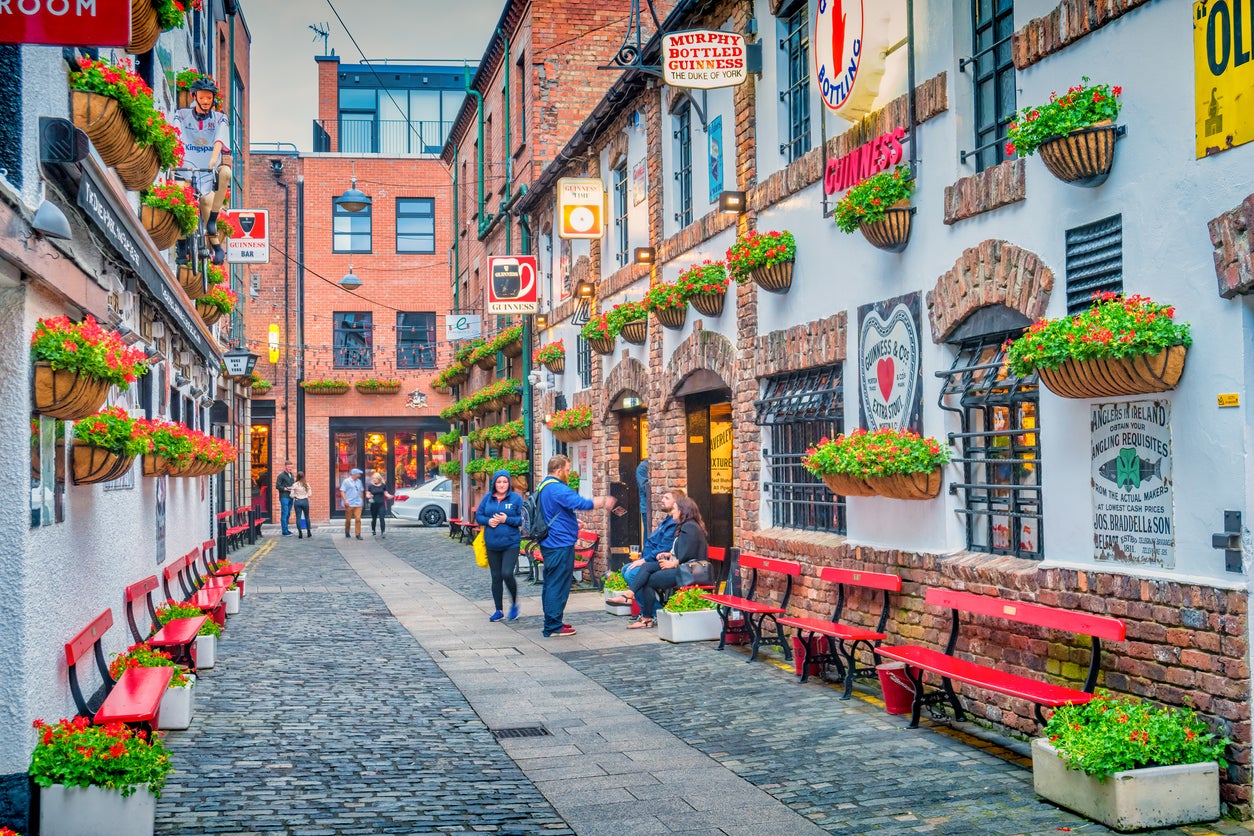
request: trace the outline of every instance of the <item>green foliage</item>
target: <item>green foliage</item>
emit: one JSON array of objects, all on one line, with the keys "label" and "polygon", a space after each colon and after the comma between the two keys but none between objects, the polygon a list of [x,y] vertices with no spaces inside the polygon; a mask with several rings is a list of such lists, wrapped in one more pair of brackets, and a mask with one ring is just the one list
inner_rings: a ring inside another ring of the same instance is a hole
[{"label": "green foliage", "polygon": [[581,478],[579,473],[572,470],[568,475],[566,482],[567,486],[578,493],[581,483]]},{"label": "green foliage", "polygon": [[843,474],[861,478],[912,473],[927,473],[948,463],[951,451],[935,439],[907,431],[883,429],[871,433],[860,428],[847,435],[840,435],[834,440],[822,439],[819,444],[808,449],[802,459],[803,466],[817,478],[827,474]]},{"label": "green foliage", "polygon": [[1116,772],[1145,767],[1192,764],[1216,761],[1222,770],[1227,764],[1224,753],[1231,740],[1217,736],[1192,709],[1161,708],[1152,704],[1115,697],[1108,692],[1099,691],[1092,701],[1084,705],[1065,705],[1054,712],[1042,732],[1065,759],[1068,767],[1102,779]]},{"label": "green foliage", "polygon": [[460,479],[461,475],[461,466],[459,461],[449,461],[441,464],[439,468],[440,472],[445,476],[455,481]]},{"label": "green foliage", "polygon": [[168,687],[182,687],[190,681],[184,670],[175,663],[170,653],[152,648],[144,641],[130,647],[124,652],[115,655],[109,665],[110,676],[116,681],[130,668],[170,667],[175,669]]},{"label": "green foliage", "polygon": [[476,338],[466,341],[454,354],[454,360],[466,367],[473,363],[468,359],[485,344],[485,340],[481,338]]},{"label": "green foliage", "polygon": [[738,238],[726,254],[727,269],[731,275],[739,284],[750,279],[753,270],[761,267],[770,266],[795,260],[796,250],[795,238],[790,231],[770,231],[762,234],[755,230],[751,230],[746,234]]},{"label": "green foliage", "polygon": [[358,391],[374,391],[382,389],[388,389],[399,388],[402,383],[399,379],[388,379],[371,377],[358,381],[353,384]]},{"label": "green foliage", "polygon": [[160,28],[165,32],[175,28],[183,28],[188,10],[199,11],[203,8],[203,0],[157,0],[154,5],[157,11]]},{"label": "green foliage", "polygon": [[605,578],[603,590],[611,592],[623,591],[629,588],[627,583],[620,572],[615,571],[609,573]]},{"label": "green foliage", "polygon": [[613,306],[605,315],[611,332],[614,336],[618,335],[627,323],[643,320],[647,318],[648,311],[641,302],[628,301]]},{"label": "green foliage", "polygon": [[460,432],[455,428],[447,432],[437,436],[436,441],[445,447],[450,449],[459,445],[461,436]]},{"label": "green foliage", "polygon": [[850,188],[835,207],[834,219],[839,229],[846,233],[853,233],[862,225],[882,220],[888,210],[900,201],[909,199],[916,185],[908,167],[899,165],[891,171],[882,171],[875,174]]},{"label": "green foliage", "polygon": [[512,343],[521,341],[522,335],[522,325],[520,324],[503,329],[492,341],[491,344],[493,351],[500,351]]},{"label": "green foliage", "polygon": [[[173,620],[187,618],[196,618],[205,614],[199,609],[191,605],[168,601],[165,605],[158,607],[156,611],[158,622],[164,625]],[[198,632],[198,636],[220,636],[222,632],[221,626],[212,618],[207,618]]]},{"label": "green foliage", "polygon": [[138,145],[153,148],[158,156],[161,168],[171,168],[183,164],[184,150],[179,131],[167,122],[163,114],[156,107],[151,89],[144,80],[132,70],[130,62],[125,60],[113,65],[84,56],[78,60],[77,69],[68,74],[70,89],[100,94],[116,100],[132,131]]},{"label": "green foliage", "polygon": [[726,292],[729,283],[727,267],[723,262],[713,262],[707,259],[702,264],[696,265],[681,273],[674,285],[688,298],[698,294],[715,295],[721,295]]},{"label": "green foliage", "polygon": [[197,298],[195,302],[210,306],[216,309],[224,315],[231,314],[238,302],[238,296],[225,284],[212,284],[206,294]]},{"label": "green foliage", "polygon": [[308,390],[334,390],[348,387],[348,381],[335,379],[311,379],[300,382],[301,387]]},{"label": "green foliage", "polygon": [[657,283],[651,287],[642,302],[649,311],[654,311],[673,308],[685,308],[688,304],[688,297],[683,290],[675,284],[663,283]]},{"label": "green foliage", "polygon": [[680,589],[670,596],[664,608],[667,612],[676,613],[696,612],[715,608],[715,604],[701,597],[706,591],[697,586],[688,586]]},{"label": "green foliage", "polygon": [[553,414],[548,424],[551,429],[574,429],[591,426],[592,420],[592,414],[590,406],[577,406]]},{"label": "green foliage", "polygon": [[563,341],[559,339],[551,342],[540,348],[533,356],[534,363],[545,364],[565,359],[565,349]]},{"label": "green foliage", "polygon": [[618,331],[611,327],[608,312],[602,312],[591,316],[588,322],[581,327],[581,335],[587,340],[615,339]]},{"label": "green foliage", "polygon": [[481,436],[485,441],[495,446],[499,446],[503,442],[522,436],[524,430],[522,419],[515,420],[498,425],[489,426],[482,429]]},{"label": "green foliage", "polygon": [[144,192],[141,201],[145,206],[167,210],[173,214],[182,236],[186,237],[197,231],[199,220],[199,206],[192,190],[191,184],[186,182],[161,181],[154,184]]},{"label": "green foliage", "polygon": [[1089,85],[1089,78],[1084,76],[1081,84],[1072,86],[1061,98],[1051,92],[1049,103],[1026,107],[1020,111],[1009,125],[1005,150],[1007,155],[1030,156],[1043,143],[1106,120],[1114,121],[1120,112],[1122,87],[1105,84]]},{"label": "green foliage", "polygon": [[87,718],[78,717],[50,725],[38,719],[33,724],[39,738],[32,755],[29,774],[36,784],[42,787],[57,785],[76,787],[93,786],[116,790],[123,796],[130,796],[138,785],[145,786],[155,796],[159,798],[171,768],[169,756],[162,742],[161,735],[132,730],[123,724],[94,725]]},{"label": "green foliage", "polygon": [[87,315],[81,323],[76,323],[63,316],[38,321],[31,339],[31,351],[33,360],[49,362],[53,369],[72,371],[89,378],[106,381],[124,391],[140,376],[148,371],[145,352],[127,346],[116,332],[103,330],[93,316]]},{"label": "green foliage", "polygon": [[431,383],[432,387],[438,389],[445,389],[449,388],[453,385],[453,381],[466,374],[466,366],[460,362],[455,360],[449,367],[443,370],[432,379]]},{"label": "green foliage", "polygon": [[1112,292],[1095,293],[1093,304],[1086,312],[1055,320],[1038,320],[1020,337],[1009,345],[1006,354],[1007,365],[1014,374],[1024,376],[1037,369],[1059,368],[1067,359],[1120,358],[1155,354],[1173,345],[1191,346],[1190,325],[1174,323],[1175,307],[1153,303],[1148,297],[1137,295],[1125,298]]},{"label": "green foliage", "polygon": [[119,407],[109,407],[76,423],[74,427],[74,438],[83,443],[123,456],[137,456],[148,452],[150,448],[147,436],[126,411]]}]

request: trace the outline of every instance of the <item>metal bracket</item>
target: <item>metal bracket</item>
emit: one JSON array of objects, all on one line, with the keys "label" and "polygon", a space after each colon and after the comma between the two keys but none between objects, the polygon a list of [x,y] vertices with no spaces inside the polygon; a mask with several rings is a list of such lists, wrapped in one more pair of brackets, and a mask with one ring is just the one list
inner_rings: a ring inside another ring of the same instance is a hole
[{"label": "metal bracket", "polygon": [[1224,550],[1226,571],[1236,573],[1243,573],[1242,528],[1242,515],[1240,511],[1225,510],[1224,515],[1224,533],[1212,534],[1212,548]]},{"label": "metal bracket", "polygon": [[[604,70],[636,70],[661,77],[663,73],[659,65],[643,64],[644,37],[641,16],[641,0],[632,0],[627,30],[622,44],[608,64],[597,68]],[[653,0],[645,0],[656,32],[661,32],[662,28],[653,5]]]}]

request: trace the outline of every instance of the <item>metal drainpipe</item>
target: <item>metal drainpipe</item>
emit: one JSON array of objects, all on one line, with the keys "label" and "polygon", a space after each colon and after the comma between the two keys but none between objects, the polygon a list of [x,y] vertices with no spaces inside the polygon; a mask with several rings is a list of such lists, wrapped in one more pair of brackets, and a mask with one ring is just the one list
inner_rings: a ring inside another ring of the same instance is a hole
[{"label": "metal drainpipe", "polygon": [[[534,482],[536,463],[532,440],[533,434],[533,388],[530,382],[530,375],[532,371],[532,351],[533,325],[534,317],[523,315],[522,336],[523,351],[522,358],[523,401],[522,408],[524,427],[523,437],[527,440],[527,454],[530,473]],[[520,229],[520,245],[523,254],[529,254],[531,247],[531,232],[527,215],[523,213],[518,215],[518,222]],[[525,185],[520,189],[521,193],[527,189]]]},{"label": "metal drainpipe", "polygon": [[485,209],[484,174],[484,126],[483,97],[472,85],[468,66],[464,66],[464,73],[465,92],[476,99],[477,115],[477,151],[476,155],[477,173],[477,202],[479,234],[481,237],[487,225]]},{"label": "metal drainpipe", "polygon": [[[290,186],[282,180],[280,172],[275,172],[276,183],[285,191],[284,206],[284,297],[285,301],[283,334],[285,339],[290,339],[290,269],[291,259],[286,256],[290,253],[290,228],[291,224],[290,201]],[[284,423],[284,454],[285,460],[290,460],[290,410],[285,410]],[[284,374],[284,404],[291,404],[291,381],[290,374]]]},{"label": "metal drainpipe", "polygon": [[[297,225],[298,229],[297,256],[297,296],[298,314],[297,319],[298,333],[295,343],[296,349],[299,353],[298,382],[304,381],[305,365],[305,241],[304,218],[304,173],[297,176]],[[305,390],[298,385],[296,395],[296,447],[297,469],[306,472],[305,453]],[[289,365],[291,348],[289,346]]]},{"label": "metal drainpipe", "polygon": [[454,313],[459,313],[460,257],[459,241],[460,237],[460,208],[459,197],[460,193],[459,176],[460,172],[458,147],[453,145],[453,242],[452,246],[453,254],[453,266],[452,289],[453,304],[452,309]]},{"label": "metal drainpipe", "polygon": [[511,106],[510,95],[511,81],[510,70],[511,62],[509,38],[498,30],[502,36],[504,45],[503,62],[503,76],[504,126],[503,147],[505,154],[505,190],[502,202],[507,205],[511,199],[512,185],[512,142],[511,129]]}]

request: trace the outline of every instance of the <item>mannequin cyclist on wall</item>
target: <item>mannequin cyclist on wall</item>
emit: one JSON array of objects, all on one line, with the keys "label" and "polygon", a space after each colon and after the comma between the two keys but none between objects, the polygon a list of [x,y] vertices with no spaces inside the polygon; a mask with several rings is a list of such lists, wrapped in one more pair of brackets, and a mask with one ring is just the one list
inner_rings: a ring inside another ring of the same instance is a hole
[{"label": "mannequin cyclist on wall", "polygon": [[[217,229],[218,214],[224,202],[233,175],[230,163],[229,126],[227,117],[221,112],[213,109],[219,91],[211,77],[202,76],[190,84],[192,107],[176,110],[173,122],[180,130],[185,152],[185,166],[196,171],[182,171],[177,173],[178,179],[190,181],[199,201],[200,217],[204,220],[206,240],[212,255],[212,262],[218,266],[225,261],[225,254]],[[179,263],[185,263],[190,256],[186,243],[179,241]]]}]

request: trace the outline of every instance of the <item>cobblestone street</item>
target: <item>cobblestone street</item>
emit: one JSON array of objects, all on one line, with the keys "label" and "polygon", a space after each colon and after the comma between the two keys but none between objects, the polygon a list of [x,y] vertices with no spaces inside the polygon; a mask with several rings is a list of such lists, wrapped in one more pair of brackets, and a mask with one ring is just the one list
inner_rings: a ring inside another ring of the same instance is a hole
[{"label": "cobblestone street", "polygon": [[[520,576],[523,616],[515,623],[489,624],[488,574],[475,566],[469,550],[438,531],[393,526],[386,540],[345,541],[337,528],[324,527],[312,541],[269,537],[253,552],[246,599],[220,644],[218,666],[201,677],[192,729],[167,735],[177,768],[158,806],[158,833],[376,833],[726,834],[885,833],[986,834],[1109,833],[1105,829],[1038,800],[1019,754],[948,729],[906,730],[904,718],[888,716],[869,692],[844,703],[832,689],[814,682],[800,687],[791,673],[768,661],[747,665],[741,649],[715,652],[713,644],[669,645],[602,612],[599,595],[573,592],[567,618],[580,632],[574,639],[541,639],[538,591]],[[1161,834],[1245,834],[1248,826],[1227,822]],[[547,736],[496,738],[495,730],[543,726]]]}]

